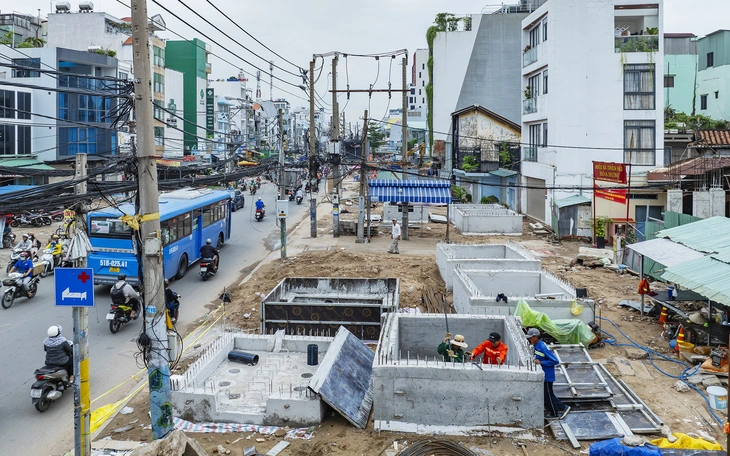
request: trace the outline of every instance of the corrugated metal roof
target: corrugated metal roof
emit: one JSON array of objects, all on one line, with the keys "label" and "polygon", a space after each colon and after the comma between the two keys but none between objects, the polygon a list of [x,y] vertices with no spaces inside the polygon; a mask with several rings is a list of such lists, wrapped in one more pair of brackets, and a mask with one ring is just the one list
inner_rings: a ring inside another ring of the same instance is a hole
[{"label": "corrugated metal roof", "polygon": [[517,174],[517,172],[501,168],[489,172],[489,174],[501,177],[507,177],[512,176]]},{"label": "corrugated metal roof", "polygon": [[577,194],[576,195],[572,195],[568,197],[555,201],[555,205],[560,208],[582,204],[589,203],[591,202],[591,199],[583,195]]},{"label": "corrugated metal roof", "polygon": [[656,233],[656,237],[661,238],[668,238],[675,242],[695,250],[707,253],[715,253],[725,248],[730,248],[730,219],[723,217],[712,217],[706,219],[673,228],[662,230]]},{"label": "corrugated metal roof", "polygon": [[718,253],[712,254],[711,255],[714,259],[730,264],[730,248],[723,248],[718,251]]},{"label": "corrugated metal roof", "polygon": [[41,162],[34,158],[0,158],[0,167],[22,167],[26,169],[43,170],[53,170],[55,169]]},{"label": "corrugated metal roof", "polygon": [[696,251],[667,239],[659,238],[628,245],[627,247],[667,267],[673,266],[705,256],[703,253]]},{"label": "corrugated metal roof", "polygon": [[701,258],[685,262],[671,267],[666,270],[661,278],[669,282],[677,283],[721,304],[730,306],[730,264],[725,263],[715,259],[710,256],[706,256]]}]

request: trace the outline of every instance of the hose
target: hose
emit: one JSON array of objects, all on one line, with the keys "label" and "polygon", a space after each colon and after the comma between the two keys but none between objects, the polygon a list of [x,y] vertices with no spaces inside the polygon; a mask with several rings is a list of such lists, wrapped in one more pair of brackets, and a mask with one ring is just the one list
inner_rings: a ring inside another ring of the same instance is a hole
[{"label": "hose", "polygon": [[[609,323],[618,330],[620,334],[630,342],[629,344],[622,344],[617,342],[616,338],[605,330],[601,329],[610,339],[604,339],[605,343],[614,346],[628,346],[638,348],[646,352],[651,365],[661,373],[666,376],[674,379],[678,379],[690,388],[696,391],[706,402],[710,414],[714,417],[721,427],[724,425],[723,420],[719,418],[712,408],[708,398],[704,393],[695,386],[691,384],[687,381],[687,377],[693,375],[699,370],[700,366],[693,367],[686,363],[668,357],[649,348],[643,346],[635,342],[618,327],[612,320],[599,316],[598,318]],[[679,376],[673,375],[666,372],[656,365],[652,356],[657,356],[665,360],[681,365],[685,368]]]},{"label": "hose", "polygon": [[454,442],[443,440],[422,440],[414,443],[399,453],[398,456],[477,456],[475,453]]}]

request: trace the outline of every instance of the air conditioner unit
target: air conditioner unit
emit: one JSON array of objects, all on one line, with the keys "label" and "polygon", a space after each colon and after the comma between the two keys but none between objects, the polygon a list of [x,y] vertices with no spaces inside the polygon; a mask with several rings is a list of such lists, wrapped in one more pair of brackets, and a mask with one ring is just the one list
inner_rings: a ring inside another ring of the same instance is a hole
[{"label": "air conditioner unit", "polygon": [[67,1],[57,1],[55,5],[55,9],[57,13],[70,12],[71,8],[71,4]]},{"label": "air conditioner unit", "polygon": [[94,8],[94,6],[93,2],[87,0],[79,2],[79,8],[80,12],[92,12]]}]

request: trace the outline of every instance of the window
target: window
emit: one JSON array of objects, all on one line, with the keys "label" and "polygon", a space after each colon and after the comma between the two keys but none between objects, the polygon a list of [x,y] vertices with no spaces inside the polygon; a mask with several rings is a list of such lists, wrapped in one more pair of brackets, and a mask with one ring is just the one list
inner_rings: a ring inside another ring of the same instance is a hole
[{"label": "window", "polygon": [[0,155],[15,155],[15,125],[0,125]]},{"label": "window", "polygon": [[543,94],[547,94],[548,92],[548,70],[544,70],[543,73]]},{"label": "window", "polygon": [[537,147],[541,145],[541,134],[542,124],[535,124],[533,125],[529,125],[529,145],[532,147]]},{"label": "window", "polygon": [[422,95],[422,89],[419,89],[418,91],[418,95]]},{"label": "window", "polygon": [[164,67],[165,65],[165,49],[160,48],[156,46],[153,46],[153,64],[156,66]]},{"label": "window", "polygon": [[158,73],[154,73],[153,78],[153,83],[154,81],[153,88],[154,92],[163,93],[164,93],[165,89],[165,86],[164,75]]},{"label": "window", "polygon": [[713,67],[714,65],[714,52],[709,52],[708,54],[707,52],[706,59],[707,67]]},{"label": "window", "polygon": [[410,110],[415,110],[415,105],[410,105],[410,109],[409,107]]},{"label": "window", "polygon": [[[13,65],[35,68],[40,69],[40,58],[25,58],[23,59],[13,59],[12,61]],[[36,78],[40,77],[40,72],[29,69],[13,69],[12,74],[12,78]]]},{"label": "window", "polygon": [[541,30],[539,26],[539,25],[530,30],[529,35],[529,43],[532,49],[538,46],[540,42],[540,34]]},{"label": "window", "polygon": [[17,148],[17,155],[27,155],[31,154],[31,125],[17,125],[17,139],[18,143]]},{"label": "window", "polygon": [[[98,133],[96,128],[87,128],[65,127],[60,129],[59,134],[59,154],[62,155],[74,156],[78,153],[94,154],[99,153],[109,153],[110,151],[102,149],[110,145],[105,143],[107,137],[102,133]],[[112,144],[114,135],[107,135],[112,137]]]},{"label": "window", "polygon": [[543,24],[543,42],[547,40],[548,20],[549,19],[545,18],[542,24]]},{"label": "window", "polygon": [[542,144],[543,147],[547,147],[548,145],[548,124],[547,122],[543,124]]},{"label": "window", "polygon": [[0,118],[15,118],[15,92],[8,90],[0,90]]},{"label": "window", "polygon": [[69,120],[69,112],[68,107],[69,99],[69,94],[60,92],[58,94],[58,99],[59,113],[58,117],[63,120]]},{"label": "window", "polygon": [[422,99],[422,103],[425,103],[426,101],[424,96]]},{"label": "window", "polygon": [[161,232],[163,245],[168,245],[190,235],[191,231],[191,214],[187,213],[161,222]]},{"label": "window", "polygon": [[538,75],[533,76],[528,79],[528,86],[530,90],[531,98],[536,98],[539,96],[540,92],[540,74],[536,74]]},{"label": "window", "polygon": [[425,87],[425,80],[422,80],[422,87]]},{"label": "window", "polygon": [[82,122],[89,122],[100,123],[105,121],[105,103],[101,96],[79,95],[78,98],[78,120]]},{"label": "window", "polygon": [[654,64],[629,64],[624,66],[624,110],[651,110],[655,109]]},{"label": "window", "polygon": [[118,72],[118,78],[122,80],[128,80],[129,78],[128,73],[124,72]]},{"label": "window", "polygon": [[164,128],[162,127],[154,127],[154,132],[155,146],[164,146]]},{"label": "window", "polygon": [[422,78],[422,74],[420,71],[418,77],[419,79]]},{"label": "window", "polygon": [[719,97],[719,91],[715,91],[714,93],[715,97],[715,99],[718,99]]},{"label": "window", "polygon": [[132,232],[131,228],[120,220],[119,218],[99,217],[93,217],[90,221],[90,234],[94,237],[108,237],[126,239],[131,238]]},{"label": "window", "polygon": [[628,163],[636,165],[655,165],[655,121],[637,120],[624,121],[624,163]]},{"label": "window", "polygon": [[153,115],[155,119],[162,121],[164,121],[164,119],[163,102],[158,100],[153,100]]},{"label": "window", "polygon": [[422,70],[425,70],[425,64],[422,64]]},{"label": "window", "polygon": [[31,94],[26,92],[17,92],[17,118],[20,119],[31,120]]},{"label": "window", "polygon": [[707,110],[707,95],[701,95],[700,98],[700,109],[703,110]]},{"label": "window", "polygon": [[664,78],[664,87],[667,88],[673,88],[674,86],[674,80],[675,76],[673,75],[665,75]]},{"label": "window", "polygon": [[411,94],[414,95],[415,95],[415,88],[411,88],[410,91]]}]

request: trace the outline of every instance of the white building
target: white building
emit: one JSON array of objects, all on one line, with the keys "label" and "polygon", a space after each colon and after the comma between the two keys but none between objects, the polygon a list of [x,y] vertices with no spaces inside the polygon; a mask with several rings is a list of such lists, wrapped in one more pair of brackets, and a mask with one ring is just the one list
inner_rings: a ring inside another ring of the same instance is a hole
[{"label": "white building", "polygon": [[413,53],[412,72],[412,79],[410,88],[410,92],[408,96],[409,111],[427,108],[426,87],[428,80],[428,49],[418,49]]},{"label": "white building", "polygon": [[182,117],[182,113],[184,90],[184,77],[183,73],[165,67],[164,72],[165,81],[164,102],[164,106],[169,112],[161,111],[164,121],[164,156],[173,158],[182,158],[184,154],[184,130],[183,125],[184,121],[177,116]]},{"label": "white building", "polygon": [[[632,188],[644,186],[646,171],[663,165],[663,90],[657,90],[657,69],[663,69],[663,0],[648,4],[642,0],[549,0],[522,21],[522,66],[523,109],[522,114],[522,184],[528,187],[522,192],[521,211],[549,224],[557,214],[555,202],[578,193],[591,197],[593,161],[631,164]],[[626,205],[599,199],[596,205],[597,215],[617,219],[626,217]],[[636,218],[637,206],[631,201],[629,217]]]}]

